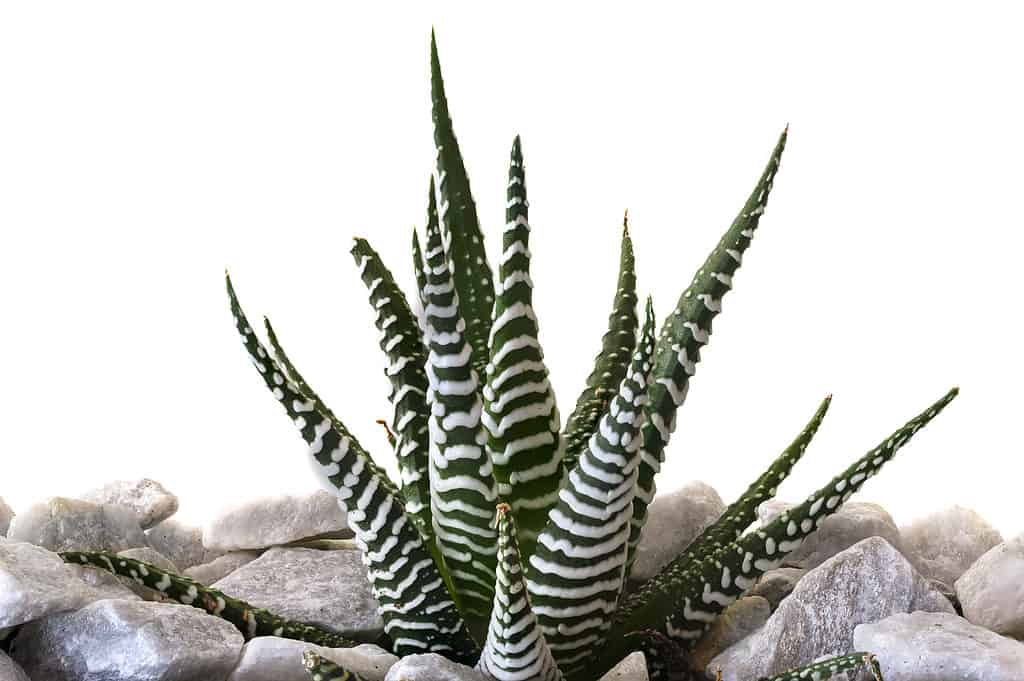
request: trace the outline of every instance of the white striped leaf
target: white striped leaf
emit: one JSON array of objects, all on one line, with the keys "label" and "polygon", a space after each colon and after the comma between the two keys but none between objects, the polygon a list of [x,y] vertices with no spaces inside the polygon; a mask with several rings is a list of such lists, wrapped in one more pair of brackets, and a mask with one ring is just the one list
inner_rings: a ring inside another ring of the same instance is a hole
[{"label": "white striped leaf", "polygon": [[628,229],[628,221],[624,216],[618,280],[606,331],[603,337],[601,348],[594,360],[594,366],[567,422],[564,432],[565,452],[562,463],[567,471],[573,468],[580,453],[593,433],[599,420],[626,373],[635,344],[638,327],[635,263],[633,248]]},{"label": "white striped leaf", "polygon": [[478,650],[423,539],[403,508],[401,497],[377,470],[369,455],[339,420],[319,408],[320,400],[303,393],[275,358],[267,352],[244,315],[229,279],[227,288],[238,331],[252,362],[275,398],[284,408],[309,446],[310,459],[316,473],[336,494],[363,553],[363,559],[387,632],[398,655],[428,652],[438,652],[464,662],[475,663]]},{"label": "white striped leaf", "polygon": [[649,390],[648,420],[644,428],[645,446],[640,467],[630,544],[630,564],[633,559],[647,515],[647,508],[655,493],[655,477],[664,459],[664,449],[675,426],[676,412],[685,400],[689,387],[689,381],[700,359],[700,349],[709,342],[714,317],[720,312],[723,298],[732,286],[732,278],[739,267],[744,253],[750,244],[765,208],[786,142],[787,134],[784,130],[759,181],[740,212],[679,299],[676,307],[665,320],[659,333],[654,362],[654,382]]},{"label": "white striped leaf", "polygon": [[498,681],[560,681],[562,678],[530,604],[523,572],[522,559],[523,555],[519,550],[516,525],[507,504],[499,504],[497,509],[498,551],[496,590],[487,637],[477,668],[485,674]]},{"label": "white striped leaf", "polygon": [[387,354],[388,364],[385,373],[391,385],[389,399],[393,406],[392,428],[395,439],[394,447],[398,464],[406,512],[412,517],[424,537],[432,537],[427,466],[428,450],[428,412],[426,402],[427,381],[424,368],[426,354],[420,329],[405,297],[377,253],[366,240],[357,238],[351,250],[362,280],[368,289],[370,302],[376,313],[376,325],[380,334],[380,347]]},{"label": "white striped leaf", "polygon": [[484,391],[484,422],[489,434],[488,447],[500,496],[511,505],[519,531],[520,546],[525,556],[531,554],[536,537],[546,522],[548,509],[555,503],[562,476],[559,416],[538,336],[538,326],[532,303],[533,286],[530,276],[528,205],[520,138],[516,136],[511,154],[507,192],[506,218],[490,343],[491,352]]},{"label": "white striped leaf", "polygon": [[429,350],[427,364],[430,445],[428,465],[431,491],[431,508],[436,540],[455,588],[462,610],[474,633],[482,634],[488,618],[494,594],[497,536],[491,522],[497,497],[491,462],[485,450],[487,436],[481,421],[482,404],[477,373],[471,364],[471,349],[465,334],[466,326],[460,314],[460,300],[456,291],[436,220],[434,203],[431,197],[426,250],[426,285],[424,290],[426,337]]},{"label": "white striped leaf", "polygon": [[626,553],[642,436],[641,430],[654,342],[652,309],[648,300],[648,315],[642,336],[627,374],[563,488],[529,560],[528,587],[532,604],[548,643],[563,674],[570,677],[585,670],[604,641],[624,583]]},{"label": "white striped leaf", "polygon": [[488,261],[466,170],[452,126],[433,31],[431,37],[431,94],[438,181],[441,200],[440,213],[443,224],[445,244],[452,262],[454,279],[466,327],[465,334],[472,349],[472,365],[481,376],[489,356],[487,344],[490,330],[494,293],[493,275]]}]

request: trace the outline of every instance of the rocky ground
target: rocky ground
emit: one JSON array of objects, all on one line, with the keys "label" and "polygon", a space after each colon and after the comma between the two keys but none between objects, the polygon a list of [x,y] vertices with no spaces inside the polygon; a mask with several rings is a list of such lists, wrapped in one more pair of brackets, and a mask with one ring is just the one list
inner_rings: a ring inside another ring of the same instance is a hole
[{"label": "rocky ground", "polygon": [[[293,619],[307,621],[363,641],[374,641],[383,630],[357,548],[350,542],[345,515],[328,492],[254,500],[224,512],[200,529],[175,522],[178,499],[153,480],[119,481],[75,498],[51,498],[15,512],[0,500],[0,681],[309,681],[300,663],[302,651],[312,648],[371,681],[485,681],[478,672],[430,654],[399,659],[369,642],[352,649],[328,649],[272,636],[245,641],[233,626],[196,608],[161,601],[160,594],[96,569],[65,564],[56,551],[103,549],[156,564]],[[691,655],[710,680],[720,668],[724,681],[751,681],[831,655],[864,649],[876,653],[887,681],[1024,681],[1024,534],[1006,541],[974,511],[954,506],[902,528],[877,504],[850,502],[780,567],[764,575],[748,594],[730,606]],[[640,581],[653,575],[725,509],[715,489],[700,482],[657,498],[633,574]],[[604,681],[646,681],[643,655],[636,653],[607,675]],[[762,524],[788,505],[773,500],[759,509]],[[865,681],[867,675],[859,675],[841,681]]]}]

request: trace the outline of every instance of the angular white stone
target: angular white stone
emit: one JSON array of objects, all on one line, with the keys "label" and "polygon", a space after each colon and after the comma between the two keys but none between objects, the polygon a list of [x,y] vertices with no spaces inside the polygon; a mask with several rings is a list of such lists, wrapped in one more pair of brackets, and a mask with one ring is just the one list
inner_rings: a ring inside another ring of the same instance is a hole
[{"label": "angular white stone", "polygon": [[261,556],[261,551],[232,551],[218,557],[211,561],[185,569],[183,574],[203,584],[208,586],[222,579],[234,571]]},{"label": "angular white stone", "polygon": [[630,576],[631,580],[644,581],[654,576],[669,562],[681,553],[703,530],[720,516],[726,506],[714,488],[700,481],[694,481],[673,492],[657,495],[649,507],[649,515],[637,548],[636,557]]},{"label": "angular white stone", "polygon": [[625,658],[603,676],[601,677],[600,681],[648,681],[649,677],[647,671],[647,667],[645,658],[643,652],[634,652]]},{"label": "angular white stone", "polygon": [[359,675],[366,681],[383,681],[389,669],[398,661],[397,657],[374,645],[365,644],[352,648],[326,648],[295,640],[268,636],[261,636],[248,641],[242,651],[242,657],[226,681],[310,681],[310,677],[302,663],[303,651],[311,650],[340,665],[348,671]]},{"label": "angular white stone", "polygon": [[881,621],[857,626],[854,635],[854,646],[860,650],[869,650],[877,656],[885,681],[1021,681],[1024,677],[1024,644],[979,627],[956,615],[943,613],[914,612],[909,614],[896,614]]},{"label": "angular white stone", "polygon": [[88,491],[77,497],[83,500],[101,504],[119,504],[133,509],[139,515],[139,523],[144,530],[149,528],[173,515],[178,509],[178,498],[163,487],[159,482],[146,478],[138,480],[118,480]]},{"label": "angular white stone", "polygon": [[8,540],[29,542],[56,552],[63,551],[90,551],[101,550],[114,552],[147,545],[146,537],[138,523],[137,515],[130,508],[109,504],[97,504],[85,501],[60,497],[51,497],[44,502],[35,504],[17,514],[8,532]]},{"label": "angular white stone", "polygon": [[0,497],[0,536],[6,536],[11,522],[15,515],[13,509]]},{"label": "angular white stone", "polygon": [[85,565],[67,564],[78,578],[96,590],[98,596],[93,600],[99,600],[107,598],[118,598],[128,600],[143,600],[140,596],[124,583],[122,578],[106,570]]},{"label": "angular white stone", "polygon": [[2,542],[0,546],[0,628],[12,627],[54,613],[79,608],[101,597],[100,593],[77,577],[76,572],[55,553],[29,543],[17,542]]},{"label": "angular white stone", "polygon": [[853,631],[857,624],[876,621],[895,613],[919,610],[935,610],[952,613],[953,606],[915,571],[902,554],[881,538],[873,537],[864,540],[840,553],[804,575],[793,591],[781,604],[763,628],[734,645],[712,660],[706,671],[723,670],[723,681],[744,681],[772,675],[807,664],[824,655],[853,652]]},{"label": "angular white stone", "polygon": [[1002,536],[978,513],[968,508],[954,506],[920,519],[901,529],[904,545],[904,552],[922,575],[938,580],[950,586],[984,553],[1003,541]]},{"label": "angular white stone", "polygon": [[259,549],[320,535],[351,536],[347,528],[347,516],[340,507],[336,496],[324,490],[319,490],[312,494],[303,496],[290,496],[286,495],[254,500],[228,508],[212,519],[203,528],[203,545],[222,551],[244,549]]},{"label": "angular white stone", "polygon": [[1024,533],[991,549],[980,557],[955,583],[955,589],[965,617],[971,622],[1003,635],[1024,639]]},{"label": "angular white stone", "polygon": [[371,640],[383,630],[383,622],[377,613],[378,602],[374,599],[359,550],[335,550],[323,551],[315,549],[275,547],[213,584],[213,588],[287,618],[318,625],[361,640]]},{"label": "angular white stone", "polygon": [[212,561],[224,553],[204,546],[202,542],[202,531],[198,528],[184,525],[173,519],[169,519],[158,524],[146,532],[147,539],[149,546],[165,556],[181,569],[185,569]]},{"label": "angular white stone", "polygon": [[766,599],[772,611],[776,609],[783,599],[792,592],[800,578],[805,574],[806,570],[798,568],[785,567],[771,570],[763,574],[747,594],[751,596],[760,596]]},{"label": "angular white stone", "polygon": [[434,653],[418,655],[412,655],[401,658],[388,672],[385,681],[492,681],[486,676],[472,668],[453,662],[442,656]]},{"label": "angular white stone", "polygon": [[[785,563],[808,569],[818,566],[826,560],[864,539],[875,536],[883,538],[896,549],[903,550],[900,532],[890,514],[878,504],[863,502],[847,502],[836,512],[823,520],[816,531],[806,538],[800,546],[786,557]],[[759,523],[763,527],[781,512],[792,508],[795,504],[772,499],[758,507]]]},{"label": "angular white stone", "polygon": [[0,681],[31,681],[19,665],[12,660],[4,652],[0,651]]},{"label": "angular white stone", "polygon": [[244,641],[240,632],[228,622],[196,608],[175,604],[108,599],[97,601],[76,611],[52,615],[22,627],[12,643],[11,655],[33,679],[52,681],[197,681],[201,679],[217,680],[226,678],[239,658]]}]

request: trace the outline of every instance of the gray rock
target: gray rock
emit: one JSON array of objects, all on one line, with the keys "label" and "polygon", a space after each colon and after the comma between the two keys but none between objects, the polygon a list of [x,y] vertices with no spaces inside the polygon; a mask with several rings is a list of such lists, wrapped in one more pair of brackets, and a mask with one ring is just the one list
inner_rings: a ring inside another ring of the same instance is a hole
[{"label": "gray rock", "polygon": [[22,627],[12,644],[11,655],[33,679],[52,681],[213,681],[225,679],[239,658],[244,641],[240,632],[226,620],[210,615],[197,608],[173,604],[108,599],[95,602],[74,612],[55,614]]},{"label": "gray rock", "polygon": [[694,481],[673,492],[656,496],[649,508],[649,514],[637,551],[630,578],[636,581],[645,581],[656,575],[665,565],[681,553],[704,529],[718,518],[726,507],[719,495],[712,487],[702,482]]},{"label": "gray rock", "polygon": [[377,613],[378,603],[373,596],[359,550],[320,551],[315,549],[275,547],[213,584],[214,588],[285,617],[318,625],[360,640],[374,640],[383,629],[383,622]]},{"label": "gray rock", "polygon": [[625,658],[603,676],[601,677],[600,681],[648,681],[649,678],[647,670],[646,660],[642,652],[634,652]]},{"label": "gray rock", "polygon": [[352,648],[326,648],[295,640],[268,636],[253,638],[245,644],[240,661],[226,681],[310,681],[310,677],[302,663],[303,651],[311,650],[340,665],[348,671],[359,675],[366,681],[383,681],[389,669],[398,661],[397,657],[374,645],[365,644]]},{"label": "gray rock", "polygon": [[971,622],[1003,635],[1024,639],[1024,533],[991,549],[980,557],[956,582],[955,589],[965,617]]},{"label": "gray rock", "polygon": [[158,524],[146,532],[148,545],[166,557],[183,570],[194,566],[210,562],[224,553],[204,546],[202,539],[202,530],[198,528],[184,525],[173,519],[169,519]]},{"label": "gray rock", "polygon": [[773,612],[782,601],[786,597],[792,592],[800,578],[807,572],[803,569],[788,567],[774,569],[764,573],[746,594],[752,596],[761,596],[767,600]]},{"label": "gray rock", "polygon": [[[897,550],[903,550],[900,532],[890,514],[878,504],[863,502],[847,502],[835,513],[825,518],[814,533],[807,537],[799,547],[786,557],[785,563],[807,569],[815,567],[840,552],[866,538],[875,536],[883,538]],[[761,505],[758,512],[762,527],[777,515],[795,505],[773,499]]]},{"label": "gray rock", "polygon": [[776,498],[772,498],[759,505],[756,511],[759,525],[762,528],[768,524],[780,513],[791,508],[797,504],[791,502],[780,500]]},{"label": "gray rock", "polygon": [[763,627],[771,616],[771,605],[765,598],[758,596],[744,596],[728,606],[716,620],[690,653],[689,660],[694,669],[702,670],[717,656],[731,646]]},{"label": "gray rock", "polygon": [[178,567],[168,558],[156,550],[148,546],[138,548],[130,549],[118,552],[118,555],[152,564],[163,570],[175,573],[179,572]]},{"label": "gray rock", "polygon": [[1002,536],[975,511],[957,505],[918,520],[901,530],[904,543],[904,552],[922,575],[952,585],[984,553],[1003,541]]},{"label": "gray rock", "polygon": [[864,540],[835,556],[807,573],[761,629],[728,649],[709,663],[708,671],[722,668],[724,681],[743,681],[771,675],[807,664],[824,655],[842,654],[853,651],[853,631],[857,624],[877,621],[895,613],[926,609],[952,613],[953,609],[948,600],[933,590],[928,582],[916,572],[902,554],[881,538],[873,537]]},{"label": "gray rock", "polygon": [[0,497],[0,536],[6,536],[11,522],[15,515],[13,509]]},{"label": "gray rock", "polygon": [[385,681],[492,681],[475,669],[453,662],[442,656],[434,653],[418,655],[412,655],[401,658],[388,672]]},{"label": "gray rock", "polygon": [[78,578],[75,572],[56,554],[40,547],[24,542],[0,542],[0,628],[16,626],[53,613],[79,608],[101,597],[100,593]]},{"label": "gray rock", "polygon": [[123,578],[101,569],[82,565],[69,564],[68,566],[78,578],[93,588],[97,593],[95,600],[110,598],[117,598],[129,600],[141,600],[141,597],[123,582]]},{"label": "gray rock", "polygon": [[861,624],[854,632],[854,645],[860,650],[869,650],[876,653],[885,681],[1021,681],[1024,677],[1024,644],[972,624],[958,616],[942,613],[915,612],[908,614],[896,614],[878,622]]},{"label": "gray rock", "polygon": [[261,556],[261,551],[232,551],[216,558],[210,562],[184,569],[184,574],[201,583],[208,586],[222,579],[234,571]]},{"label": "gray rock", "polygon": [[8,533],[8,540],[29,542],[54,551],[89,551],[100,550],[114,552],[147,545],[146,537],[139,524],[135,512],[124,506],[94,503],[75,499],[52,497],[45,502],[35,504],[17,515],[12,523]]},{"label": "gray rock", "polygon": [[78,497],[83,500],[101,504],[119,504],[133,509],[139,515],[139,523],[144,530],[149,528],[173,515],[178,509],[178,497],[166,490],[160,483],[147,478],[139,480],[118,480],[88,491]]},{"label": "gray rock", "polygon": [[337,497],[324,490],[319,490],[312,494],[304,496],[280,496],[254,500],[227,509],[208,522],[203,529],[203,545],[223,551],[245,549],[258,549],[287,543],[314,536],[352,536],[347,527],[347,516],[338,503]]},{"label": "gray rock", "polygon": [[19,665],[12,660],[4,652],[0,651],[0,681],[31,681]]}]

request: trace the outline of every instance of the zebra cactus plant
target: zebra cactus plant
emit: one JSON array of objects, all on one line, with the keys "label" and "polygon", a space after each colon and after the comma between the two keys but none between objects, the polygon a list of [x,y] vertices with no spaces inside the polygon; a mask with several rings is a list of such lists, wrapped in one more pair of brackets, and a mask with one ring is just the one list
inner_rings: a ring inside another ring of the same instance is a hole
[{"label": "zebra cactus plant", "polygon": [[[452,127],[434,41],[430,61],[438,185],[430,184],[424,248],[413,230],[413,262],[418,289],[411,305],[376,251],[360,238],[351,251],[375,312],[391,388],[393,444],[401,479],[395,484],[291,363],[268,321],[266,347],[243,312],[231,282],[227,282],[230,305],[245,348],[264,383],[297,426],[321,477],[346,509],[385,623],[386,645],[400,656],[433,651],[501,680],[595,680],[633,650],[645,650],[652,678],[692,678],[685,655],[720,613],[765,572],[777,566],[958,394],[955,387],[798,505],[751,532],[757,506],[772,497],[813,438],[831,402],[827,397],[798,436],[724,514],[659,574],[629,593],[626,587],[666,446],[715,319],[763,214],[787,139],[784,131],[751,195],[655,335],[654,307],[648,298],[642,327],[637,312],[635,264],[628,227],[623,226],[618,284],[602,345],[587,383],[563,429],[538,338],[538,322],[532,306],[527,189],[520,139],[512,145],[501,256],[495,278],[488,263],[467,176]],[[232,620],[247,637],[273,634],[336,647],[355,644],[318,627],[286,620],[185,578],[139,562],[99,553],[67,553],[64,558],[131,576],[175,599]],[[853,653],[782,674],[775,680],[820,679],[865,665],[882,678],[871,654]],[[317,681],[359,678],[310,651],[302,662]]]}]

